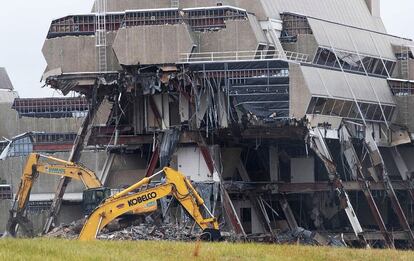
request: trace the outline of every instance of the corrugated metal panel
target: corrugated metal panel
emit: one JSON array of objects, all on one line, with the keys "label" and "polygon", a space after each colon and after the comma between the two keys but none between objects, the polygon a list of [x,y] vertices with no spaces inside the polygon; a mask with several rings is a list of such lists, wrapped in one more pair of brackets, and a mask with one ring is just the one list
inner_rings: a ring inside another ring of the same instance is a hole
[{"label": "corrugated metal panel", "polygon": [[13,86],[11,82],[9,77],[5,68],[0,67],[0,89],[4,89],[13,90]]},{"label": "corrugated metal panel", "polygon": [[338,23],[362,28],[385,33],[386,31],[384,26],[380,19],[371,16],[371,14],[364,0],[261,0],[262,3],[269,16],[273,18],[280,18],[280,13],[289,12],[297,13],[322,19],[332,21]]},{"label": "corrugated metal panel", "polygon": [[352,27],[349,27],[312,18],[308,18],[308,21],[317,41],[319,45],[329,48],[332,46],[338,50],[342,50],[356,53],[359,52],[360,54],[377,57],[381,57],[385,59],[395,60],[396,58],[393,52],[392,45],[392,41],[399,42],[404,41],[399,38]]},{"label": "corrugated metal panel", "polygon": [[[350,73],[346,73],[346,79],[345,74],[340,71],[331,70],[307,66],[302,66],[301,69],[309,90],[313,96],[318,96],[349,100],[354,100],[353,92],[358,101],[373,103],[378,103],[378,99],[382,104],[395,105],[392,94],[386,79],[379,78]],[[347,79],[349,83],[348,87]],[[375,93],[373,89],[373,88],[375,88]]]},{"label": "corrugated metal panel", "polygon": [[349,90],[344,79],[344,76],[337,72],[324,69],[320,69],[315,67],[302,66],[302,71],[303,75],[311,94],[314,96],[321,96],[331,98],[349,99],[353,99],[352,93]]}]

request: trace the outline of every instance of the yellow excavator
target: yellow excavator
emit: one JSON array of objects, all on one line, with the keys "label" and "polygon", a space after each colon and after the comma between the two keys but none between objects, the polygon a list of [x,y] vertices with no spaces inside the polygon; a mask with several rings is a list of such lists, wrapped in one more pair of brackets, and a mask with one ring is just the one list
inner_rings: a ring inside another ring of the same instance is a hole
[{"label": "yellow excavator", "polygon": [[[94,210],[89,216],[80,234],[79,239],[83,241],[95,240],[99,232],[107,225],[118,217],[133,210],[137,207],[145,205],[148,202],[155,201],[164,197],[171,195],[176,198],[186,211],[194,220],[203,231],[202,237],[207,240],[216,241],[221,238],[221,234],[219,230],[219,225],[217,220],[206,206],[204,201],[194,188],[189,180],[181,173],[170,168],[166,168],[150,177],[146,178],[126,189],[104,200],[101,205]],[[150,184],[151,180],[164,173],[166,178],[161,183],[152,188],[143,187]],[[204,207],[210,218],[203,218],[201,207]],[[140,189],[143,191],[135,192]]]},{"label": "yellow excavator", "polygon": [[[110,196],[111,190],[103,187],[100,181],[96,176],[94,172],[84,167],[77,164],[49,156],[33,153],[28,156],[27,162],[23,170],[23,173],[19,187],[15,197],[12,209],[10,210],[10,214],[6,229],[6,233],[11,236],[16,236],[19,226],[25,236],[33,236],[33,227],[30,221],[26,216],[26,210],[29,200],[32,187],[39,174],[53,175],[58,176],[63,176],[82,181],[87,189],[84,193],[83,197],[88,199],[83,205],[90,209],[94,209],[101,201]],[[46,160],[48,162],[40,161],[42,159]]]},{"label": "yellow excavator", "polygon": [[[6,228],[6,235],[16,237],[18,228],[20,228],[24,236],[33,237],[33,226],[31,222],[26,216],[26,211],[29,200],[32,187],[39,174],[62,176],[68,177],[82,182],[86,189],[83,193],[82,201],[83,211],[85,215],[89,214],[105,199],[111,196],[111,189],[104,187],[94,172],[80,165],[53,157],[35,153],[33,153],[28,156],[27,162],[23,170],[23,174],[21,180],[10,214]],[[157,206],[153,200],[144,205],[136,208],[131,214],[137,215],[157,211]]]}]

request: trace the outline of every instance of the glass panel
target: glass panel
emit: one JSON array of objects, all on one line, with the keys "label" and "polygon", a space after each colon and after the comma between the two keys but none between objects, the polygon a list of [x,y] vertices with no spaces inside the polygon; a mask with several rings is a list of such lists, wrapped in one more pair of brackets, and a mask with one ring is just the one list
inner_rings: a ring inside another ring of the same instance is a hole
[{"label": "glass panel", "polygon": [[341,100],[336,100],[335,104],[332,111],[332,115],[335,116],[341,116],[342,109],[344,106],[345,101]]},{"label": "glass panel", "polygon": [[386,116],[388,117],[387,120],[390,121],[391,121],[393,117],[395,111],[395,107],[390,107],[391,109],[391,111],[389,115]]},{"label": "glass panel", "polygon": [[335,101],[334,99],[328,99],[324,108],[322,112],[323,115],[331,115],[331,114]]},{"label": "glass panel", "polygon": [[329,56],[331,52],[329,50],[325,49],[320,49],[317,64],[324,65],[326,65],[329,58]]},{"label": "glass panel", "polygon": [[307,114],[313,114],[314,112],[315,106],[317,102],[318,98],[317,97],[313,97],[310,102],[309,106],[308,107]]},{"label": "glass panel", "polygon": [[375,119],[374,118],[374,115],[376,111],[379,106],[376,104],[369,104],[368,111],[367,109],[366,119],[371,120]]},{"label": "glass panel", "polygon": [[345,70],[352,70],[357,71],[359,67],[360,61],[359,56],[356,54],[345,52],[337,52],[338,59],[339,58],[342,62],[344,71]]},{"label": "glass panel", "polygon": [[366,69],[368,73],[372,73],[373,61],[375,60],[371,57],[365,57],[361,60],[363,60],[363,65],[364,63],[365,69]]},{"label": "glass panel", "polygon": [[386,61],[386,67],[388,71],[388,72],[391,76],[393,73],[394,66],[396,63],[392,61]]},{"label": "glass panel", "polygon": [[373,73],[378,75],[382,75],[384,68],[382,61],[378,59],[374,59],[376,60],[376,65],[374,69]]},{"label": "glass panel", "polygon": [[352,119],[361,119],[361,117],[356,103],[354,102],[353,101],[352,106],[348,117]]},{"label": "glass panel", "polygon": [[352,108],[353,102],[349,101],[345,101],[342,111],[340,115],[341,117],[348,118],[351,110]]},{"label": "glass panel", "polygon": [[360,109],[362,114],[366,119],[367,111],[368,113],[369,104],[363,103],[359,103]]},{"label": "glass panel", "polygon": [[327,49],[328,55],[326,59],[326,65],[332,67],[334,66],[337,61],[335,54],[328,50]]},{"label": "glass panel", "polygon": [[325,105],[327,101],[327,99],[323,98],[318,98],[318,99],[315,106],[314,113],[315,114],[321,114],[322,111],[325,106]]},{"label": "glass panel", "polygon": [[[373,120],[381,121],[385,121],[384,120],[381,108],[380,106],[377,106],[377,109],[375,113],[374,114]],[[384,109],[384,106],[383,107]]]},{"label": "glass panel", "polygon": [[392,112],[392,107],[390,106],[383,106],[383,108],[385,116],[389,122],[390,116],[390,115]]},{"label": "glass panel", "polygon": [[323,49],[319,48],[318,49],[315,55],[313,63],[315,64],[319,64],[320,57],[322,50]]}]

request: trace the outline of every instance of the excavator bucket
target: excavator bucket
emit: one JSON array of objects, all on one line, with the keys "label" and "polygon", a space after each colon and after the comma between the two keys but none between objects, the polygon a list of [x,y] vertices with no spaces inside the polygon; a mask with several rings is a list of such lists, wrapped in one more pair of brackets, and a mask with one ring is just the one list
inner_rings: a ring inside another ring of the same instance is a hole
[{"label": "excavator bucket", "polygon": [[20,215],[14,216],[12,212],[13,211],[11,211],[9,219],[6,226],[6,236],[16,237],[17,235],[17,228],[19,228],[21,232],[24,237],[30,237],[28,238],[34,237],[34,231],[32,222],[26,217]]},{"label": "excavator bucket", "polygon": [[222,239],[222,237],[220,231],[216,229],[210,228],[208,228],[204,230],[200,238],[202,240],[206,241],[210,241],[214,242],[221,241]]}]

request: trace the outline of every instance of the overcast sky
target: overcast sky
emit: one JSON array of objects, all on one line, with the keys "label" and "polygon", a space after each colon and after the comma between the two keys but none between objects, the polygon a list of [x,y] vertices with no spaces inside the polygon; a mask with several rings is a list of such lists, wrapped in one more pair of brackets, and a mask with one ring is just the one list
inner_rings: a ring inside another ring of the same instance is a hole
[{"label": "overcast sky", "polygon": [[[19,93],[21,97],[42,97],[58,95],[47,88],[41,88],[40,78],[45,68],[46,64],[41,51],[51,20],[57,18],[70,14],[85,13],[89,13],[93,4],[93,0],[14,0],[10,1],[2,1],[0,12],[0,67],[6,67],[15,88]],[[384,22],[389,33],[410,38],[414,38],[414,0],[382,0],[382,14]]]}]

